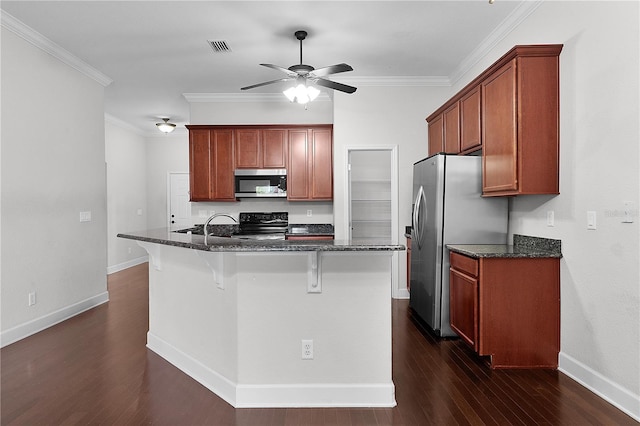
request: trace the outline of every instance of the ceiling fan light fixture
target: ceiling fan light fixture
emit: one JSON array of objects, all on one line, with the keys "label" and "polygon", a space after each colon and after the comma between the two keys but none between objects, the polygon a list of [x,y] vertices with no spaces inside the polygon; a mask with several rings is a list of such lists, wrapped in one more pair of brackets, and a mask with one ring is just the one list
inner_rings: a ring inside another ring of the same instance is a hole
[{"label": "ceiling fan light fixture", "polygon": [[166,134],[170,133],[175,129],[176,125],[172,123],[169,123],[169,118],[163,118],[163,123],[156,123],[156,125],[160,131]]},{"label": "ceiling fan light fixture", "polygon": [[301,83],[296,86],[293,86],[282,92],[288,98],[290,102],[296,102],[300,104],[305,104],[314,100],[315,100],[320,93],[320,90],[312,86],[306,86]]}]

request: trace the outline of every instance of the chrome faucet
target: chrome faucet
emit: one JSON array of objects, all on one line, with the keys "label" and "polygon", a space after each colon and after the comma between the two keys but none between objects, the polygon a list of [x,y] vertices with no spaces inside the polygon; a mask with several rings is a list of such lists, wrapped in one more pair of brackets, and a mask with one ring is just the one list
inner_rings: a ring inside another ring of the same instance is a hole
[{"label": "chrome faucet", "polygon": [[222,217],[220,216],[231,218],[235,223],[239,223],[238,222],[232,215],[224,213],[217,213],[212,215],[206,220],[206,221],[203,228],[204,236],[204,244],[207,245],[207,235],[208,237],[207,227],[212,220],[217,217]]}]

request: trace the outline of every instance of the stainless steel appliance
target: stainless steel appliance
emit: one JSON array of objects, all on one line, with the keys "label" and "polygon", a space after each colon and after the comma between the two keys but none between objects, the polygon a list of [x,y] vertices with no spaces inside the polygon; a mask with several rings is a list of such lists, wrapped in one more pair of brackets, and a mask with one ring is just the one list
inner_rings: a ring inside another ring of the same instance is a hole
[{"label": "stainless steel appliance", "polygon": [[410,278],[410,306],[416,315],[437,334],[444,337],[456,335],[450,327],[449,316],[449,253],[446,244],[506,244],[508,229],[508,206],[506,197],[489,197],[485,198],[481,197],[482,180],[481,157],[438,154],[415,163],[413,173],[413,190],[412,245]]},{"label": "stainless steel appliance", "polygon": [[235,177],[235,195],[237,198],[250,197],[287,197],[287,169],[236,169],[234,173]]},{"label": "stainless steel appliance", "polygon": [[288,227],[288,212],[240,212],[239,219],[238,233],[232,235],[233,238],[252,239],[267,239],[284,240]]}]

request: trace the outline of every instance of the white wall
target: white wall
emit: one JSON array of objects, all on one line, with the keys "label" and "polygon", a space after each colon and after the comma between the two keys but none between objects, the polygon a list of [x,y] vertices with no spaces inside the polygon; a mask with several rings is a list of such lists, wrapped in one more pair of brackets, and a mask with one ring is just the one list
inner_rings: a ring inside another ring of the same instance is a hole
[{"label": "white wall", "polygon": [[107,212],[108,218],[107,229],[108,255],[107,259],[108,273],[112,273],[140,263],[146,261],[147,257],[146,251],[130,240],[121,239],[117,237],[118,233],[147,229],[147,201],[146,180],[147,170],[146,141],[143,136],[112,117],[107,116],[105,120],[105,152],[107,167]]},{"label": "white wall", "polygon": [[[449,92],[450,87],[360,87],[354,96],[336,96],[334,115],[334,182],[334,213],[337,238],[347,238],[349,234],[345,224],[348,219],[347,168],[347,148],[367,146],[398,146],[398,166],[399,222],[396,236],[399,243],[406,244],[404,236],[406,226],[411,225],[412,181],[413,163],[427,156],[427,128],[426,117],[438,107]],[[395,297],[408,297],[406,290],[406,251],[398,252]]]},{"label": "white wall", "polygon": [[188,132],[184,129],[176,129],[172,134],[162,134],[158,131],[158,136],[146,138],[146,165],[147,173],[146,177],[147,197],[147,225],[149,229],[167,227],[167,213],[168,205],[167,194],[168,172],[189,172],[189,155]]},{"label": "white wall", "polygon": [[[561,347],[560,368],[640,420],[640,240],[638,208],[640,194],[639,113],[639,2],[561,2],[547,1],[501,42],[458,83],[456,91],[516,44],[563,43],[564,47],[560,57],[560,158],[560,196],[524,196],[513,199],[510,220],[512,233],[561,239],[563,256],[561,267]],[[627,200],[633,202],[634,223],[621,223],[623,204]],[[597,230],[586,230],[586,213],[589,209],[597,213]],[[555,211],[555,227],[546,227],[546,213],[549,209]]]},{"label": "white wall", "polygon": [[[2,262],[1,315],[2,345],[6,345],[81,311],[108,300],[106,281],[107,251],[107,223],[103,102],[104,90],[102,85],[66,65],[3,27],[1,36],[2,74],[2,150],[1,179]],[[79,213],[91,211],[91,222],[79,222]],[[28,295],[36,291],[36,304],[28,307]]]}]

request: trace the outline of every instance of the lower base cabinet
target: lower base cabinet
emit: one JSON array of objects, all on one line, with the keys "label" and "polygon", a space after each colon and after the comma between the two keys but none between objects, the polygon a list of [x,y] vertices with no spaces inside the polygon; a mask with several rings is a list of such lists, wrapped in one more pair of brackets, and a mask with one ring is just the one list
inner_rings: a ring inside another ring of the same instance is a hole
[{"label": "lower base cabinet", "polygon": [[452,329],[481,356],[486,356],[491,368],[557,368],[560,342],[560,267],[558,258],[499,258],[489,257],[476,259],[454,252],[450,252],[450,320]]}]

